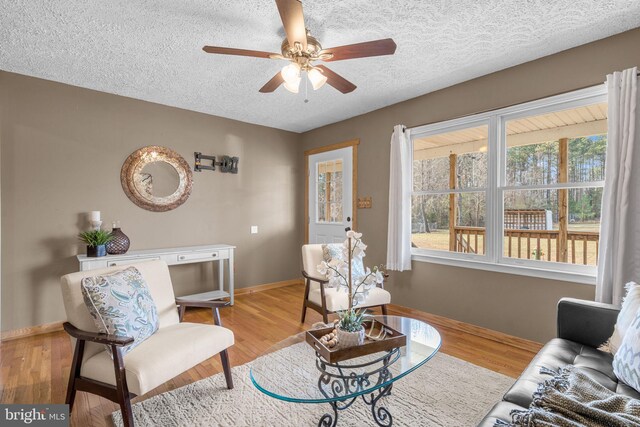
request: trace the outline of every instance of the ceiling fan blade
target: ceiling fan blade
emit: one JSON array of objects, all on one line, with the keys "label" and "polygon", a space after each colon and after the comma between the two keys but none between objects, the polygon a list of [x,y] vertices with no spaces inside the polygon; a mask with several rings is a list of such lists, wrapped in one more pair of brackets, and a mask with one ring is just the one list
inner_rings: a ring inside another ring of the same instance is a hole
[{"label": "ceiling fan blade", "polygon": [[329,62],[350,59],[394,54],[397,46],[393,39],[387,38],[389,39],[384,39],[348,45],[325,49],[321,53],[331,53],[333,56],[323,60]]},{"label": "ceiling fan blade", "polygon": [[355,85],[342,77],[325,66],[321,65],[318,65],[315,67],[321,69],[325,77],[327,77],[327,83],[329,84],[344,94],[349,93],[356,89],[356,85]]},{"label": "ceiling fan blade", "polygon": [[302,4],[300,0],[276,0],[277,7],[286,33],[289,44],[292,49],[295,45],[295,42],[300,42],[302,46],[303,51],[306,51],[307,45],[306,29],[303,15]]},{"label": "ceiling fan blade", "polygon": [[278,72],[275,76],[266,83],[259,91],[259,92],[264,93],[270,93],[275,91],[284,81],[280,72]]},{"label": "ceiling fan blade", "polygon": [[273,55],[278,55],[278,54],[267,52],[251,50],[239,49],[222,47],[210,46],[204,46],[203,50],[208,53],[217,54],[233,55],[255,57],[269,59]]}]

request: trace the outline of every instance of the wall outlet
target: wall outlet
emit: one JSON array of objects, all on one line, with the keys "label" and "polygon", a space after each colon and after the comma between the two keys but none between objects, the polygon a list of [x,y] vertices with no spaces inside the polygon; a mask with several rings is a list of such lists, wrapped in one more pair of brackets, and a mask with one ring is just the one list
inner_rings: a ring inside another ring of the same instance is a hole
[{"label": "wall outlet", "polygon": [[250,232],[252,233],[250,234],[258,234],[258,227],[257,225],[255,226],[251,226]]}]

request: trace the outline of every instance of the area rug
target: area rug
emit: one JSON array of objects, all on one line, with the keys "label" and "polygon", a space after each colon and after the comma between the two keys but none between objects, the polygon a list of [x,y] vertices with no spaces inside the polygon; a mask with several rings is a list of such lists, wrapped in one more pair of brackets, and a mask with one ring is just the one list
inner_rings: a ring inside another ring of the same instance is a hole
[{"label": "area rug", "polygon": [[[257,390],[251,382],[249,372],[253,362],[232,369],[235,389],[227,391],[222,373],[153,397],[133,405],[134,420],[137,427],[234,426],[316,426],[321,416],[330,410],[330,404],[305,404],[284,402],[268,396]],[[394,426],[475,426],[495,403],[499,401],[514,380],[508,377],[439,352],[435,357],[416,370],[395,383],[391,395],[384,398],[384,405],[391,411]],[[360,398],[348,409],[339,413],[338,426],[349,427],[374,425],[369,407]],[[283,360],[293,364],[297,359],[296,354],[302,351],[306,343],[300,343],[280,350]],[[122,426],[121,412],[116,411],[112,415],[115,426]]]}]

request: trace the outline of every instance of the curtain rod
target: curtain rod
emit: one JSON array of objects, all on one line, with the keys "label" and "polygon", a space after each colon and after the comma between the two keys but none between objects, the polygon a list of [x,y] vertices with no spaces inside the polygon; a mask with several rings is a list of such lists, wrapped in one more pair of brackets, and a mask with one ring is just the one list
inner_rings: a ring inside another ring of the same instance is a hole
[{"label": "curtain rod", "polygon": [[[459,119],[465,117],[480,114],[487,113],[491,111],[507,108],[524,103],[522,102],[518,102],[499,106],[488,109],[468,113],[451,118],[445,119],[446,121]],[[590,85],[584,86],[545,96],[541,98],[537,98],[533,100],[527,101],[523,101],[526,102],[535,101],[535,100],[564,94],[596,86],[597,85],[592,84]],[[430,122],[411,126],[411,128],[424,126],[443,121],[444,120],[439,120]],[[635,76],[640,77],[640,72],[637,72]],[[407,129],[406,125],[403,129],[403,133]]]}]

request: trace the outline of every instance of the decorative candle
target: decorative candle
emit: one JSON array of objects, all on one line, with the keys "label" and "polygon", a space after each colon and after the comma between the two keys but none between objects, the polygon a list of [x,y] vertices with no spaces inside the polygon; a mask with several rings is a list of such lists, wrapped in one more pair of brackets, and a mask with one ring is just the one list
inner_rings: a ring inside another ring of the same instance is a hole
[{"label": "decorative candle", "polygon": [[89,220],[92,221],[100,221],[101,219],[100,211],[92,211],[90,212],[89,213]]}]

